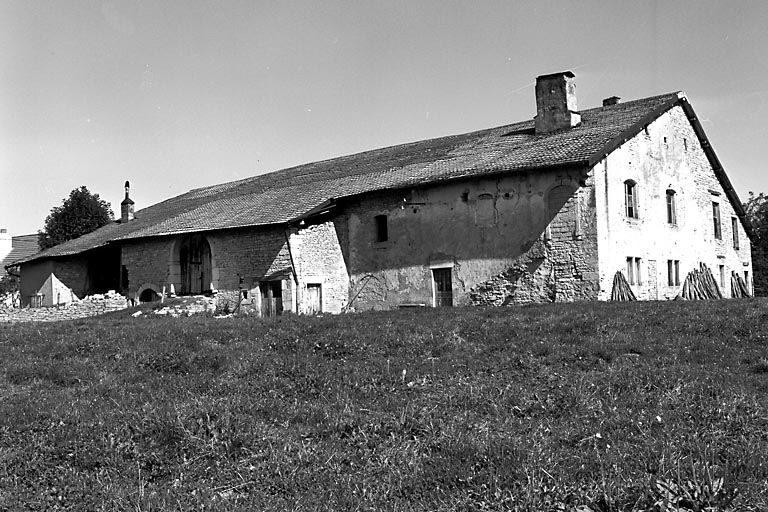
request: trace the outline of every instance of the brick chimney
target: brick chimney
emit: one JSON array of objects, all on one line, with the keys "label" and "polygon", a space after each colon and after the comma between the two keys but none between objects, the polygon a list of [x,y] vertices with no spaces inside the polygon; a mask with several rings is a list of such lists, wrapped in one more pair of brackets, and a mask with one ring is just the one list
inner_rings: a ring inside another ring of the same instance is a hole
[{"label": "brick chimney", "polygon": [[566,71],[537,77],[535,90],[537,107],[537,114],[535,118],[535,131],[537,135],[550,133],[571,128],[579,125],[581,121],[577,106],[575,91],[575,75],[570,71]]},{"label": "brick chimney", "polygon": [[130,187],[129,181],[125,181],[125,199],[121,203],[121,222],[124,223],[130,221],[134,219],[134,201],[130,199],[129,195]]}]

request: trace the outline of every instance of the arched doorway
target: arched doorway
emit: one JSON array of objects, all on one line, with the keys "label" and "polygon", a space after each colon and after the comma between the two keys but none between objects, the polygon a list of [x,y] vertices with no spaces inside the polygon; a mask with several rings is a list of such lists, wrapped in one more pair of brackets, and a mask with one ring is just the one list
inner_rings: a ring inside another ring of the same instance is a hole
[{"label": "arched doorway", "polygon": [[212,279],[211,250],[209,243],[203,235],[191,235],[182,239],[179,248],[179,257],[181,289],[179,293],[184,294],[199,294],[210,290]]}]

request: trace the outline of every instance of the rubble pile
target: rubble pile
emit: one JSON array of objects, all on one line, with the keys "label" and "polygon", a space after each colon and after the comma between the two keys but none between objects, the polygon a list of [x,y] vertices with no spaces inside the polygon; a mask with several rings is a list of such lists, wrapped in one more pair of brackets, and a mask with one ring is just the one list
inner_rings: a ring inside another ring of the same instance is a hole
[{"label": "rubble pile", "polygon": [[15,308],[19,307],[20,301],[20,295],[18,291],[14,292],[9,292],[4,294],[0,294],[0,310],[4,309],[8,309]]},{"label": "rubble pile", "polygon": [[168,305],[162,307],[152,312],[152,314],[157,315],[168,316],[176,318],[181,317],[186,317],[199,314],[214,314],[216,307],[216,301],[215,297],[197,296],[190,296],[177,299],[171,300]]}]

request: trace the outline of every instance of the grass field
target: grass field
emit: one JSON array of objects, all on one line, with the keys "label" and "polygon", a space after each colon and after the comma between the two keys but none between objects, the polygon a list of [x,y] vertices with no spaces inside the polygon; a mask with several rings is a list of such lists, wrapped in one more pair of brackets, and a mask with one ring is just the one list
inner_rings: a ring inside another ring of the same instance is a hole
[{"label": "grass field", "polygon": [[768,507],[768,300],[733,300],[701,303],[674,302],[621,304],[599,303],[494,309],[454,309],[371,313],[321,318],[132,318],[126,312],[64,323],[0,325],[0,510],[678,510],[762,510]]}]

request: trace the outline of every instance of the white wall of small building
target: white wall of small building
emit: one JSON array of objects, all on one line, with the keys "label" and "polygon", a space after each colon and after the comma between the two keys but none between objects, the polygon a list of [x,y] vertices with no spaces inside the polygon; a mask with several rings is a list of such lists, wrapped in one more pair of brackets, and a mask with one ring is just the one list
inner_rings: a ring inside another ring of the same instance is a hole
[{"label": "white wall of small building", "polygon": [[[685,276],[702,262],[707,265],[720,286],[719,266],[724,264],[726,279],[721,289],[726,297],[730,296],[730,271],[736,271],[743,277],[746,270],[749,274],[748,285],[752,291],[752,268],[750,243],[741,222],[737,222],[739,249],[735,250],[731,219],[736,217],[735,211],[718,180],[682,107],[676,106],[659,117],[638,134],[598,163],[591,171],[595,181],[600,285],[599,299],[610,299],[614,273],[619,270],[627,274],[627,257],[641,258],[641,283],[631,286],[637,297],[643,300],[672,299],[681,291]],[[626,214],[624,183],[628,180],[636,181],[638,218],[629,218]],[[666,194],[667,189],[675,190],[677,225],[668,224]],[[680,260],[680,285],[668,286],[668,260]],[[712,202],[720,204],[721,239],[715,239]],[[654,278],[657,285],[654,293]]]}]

